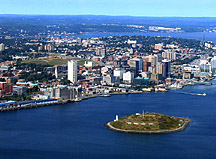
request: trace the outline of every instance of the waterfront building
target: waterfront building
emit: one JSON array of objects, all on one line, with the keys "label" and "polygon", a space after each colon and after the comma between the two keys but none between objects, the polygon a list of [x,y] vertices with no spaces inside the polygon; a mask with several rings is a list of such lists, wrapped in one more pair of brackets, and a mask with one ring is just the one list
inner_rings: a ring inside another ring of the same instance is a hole
[{"label": "waterfront building", "polygon": [[20,95],[26,94],[26,87],[24,86],[20,86],[17,85],[13,86],[13,94]]},{"label": "waterfront building", "polygon": [[81,89],[80,91],[79,87],[71,86],[68,87],[67,85],[58,85],[54,87],[43,88],[42,90],[42,88],[39,90],[43,91],[45,96],[47,96],[48,99],[55,99],[70,100],[68,99],[72,100],[75,99],[79,97],[81,93]]},{"label": "waterfront building", "polygon": [[113,85],[115,82],[115,77],[112,75],[105,75],[104,77],[103,75],[103,79],[102,83],[106,85]]},{"label": "waterfront building", "polygon": [[77,82],[77,60],[70,60],[72,61],[68,61],[68,80],[69,80],[73,83]]},{"label": "waterfront building", "polygon": [[140,77],[136,77],[134,80],[134,84],[137,85],[144,86],[148,86],[149,84],[149,78]]},{"label": "waterfront building", "polygon": [[13,94],[13,87],[11,83],[1,82],[0,83],[0,87],[1,91],[0,92],[0,96],[9,95],[9,96]]},{"label": "waterfront building", "polygon": [[129,84],[133,82],[134,78],[134,73],[133,73],[129,71],[125,73],[123,73],[123,82],[125,83],[129,83]]},{"label": "waterfront building", "polygon": [[68,89],[66,85],[59,85],[55,87],[54,86],[55,92],[55,98],[57,99],[61,99],[66,100],[70,98],[69,90]]},{"label": "waterfront building", "polygon": [[119,77],[121,81],[123,78],[123,73],[125,73],[125,70],[124,69],[120,69],[116,68],[114,71],[114,77]]}]

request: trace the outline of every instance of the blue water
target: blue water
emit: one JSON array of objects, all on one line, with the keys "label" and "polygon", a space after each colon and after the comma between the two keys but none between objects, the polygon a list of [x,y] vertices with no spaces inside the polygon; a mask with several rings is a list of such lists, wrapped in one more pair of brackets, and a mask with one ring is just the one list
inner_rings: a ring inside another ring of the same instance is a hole
[{"label": "blue water", "polygon": [[[99,97],[86,100],[76,103],[44,107],[7,112],[0,113],[0,159],[43,159],[47,158],[58,159],[139,159],[202,159],[206,158],[211,159],[216,159],[216,153],[215,149],[216,143],[216,106],[215,102],[216,88],[216,81],[213,80],[214,85],[210,86],[189,86],[179,90],[173,90],[163,93],[150,93],[123,95],[114,95],[110,97]],[[111,131],[104,126],[104,123],[114,119],[117,113],[121,117],[130,114],[143,111],[144,110],[150,112],[164,113],[168,115],[188,117],[194,121],[184,131],[166,134],[147,135],[143,134],[133,134]],[[206,92],[207,96],[200,96],[192,95],[189,93],[197,94]]]},{"label": "blue water", "polygon": [[168,36],[180,38],[189,39],[203,40],[207,41],[211,41],[215,43],[216,43],[216,32],[211,32],[213,33],[207,32],[199,32],[181,33],[166,33],[154,32],[151,32],[147,33],[84,33],[79,35],[75,35],[72,37],[77,38],[83,38],[83,39],[95,37],[99,37],[116,36],[121,36],[125,35],[132,36],[136,35],[137,36]]}]

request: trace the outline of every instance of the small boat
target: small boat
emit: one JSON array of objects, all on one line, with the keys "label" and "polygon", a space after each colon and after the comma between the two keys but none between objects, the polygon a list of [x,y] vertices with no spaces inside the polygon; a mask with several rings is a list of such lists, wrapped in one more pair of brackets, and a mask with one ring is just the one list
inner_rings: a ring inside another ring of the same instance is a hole
[{"label": "small boat", "polygon": [[80,100],[82,99],[77,98],[73,101],[78,102],[82,101]]},{"label": "small boat", "polygon": [[153,90],[150,88],[143,88],[142,91],[145,92],[151,92]]},{"label": "small boat", "polygon": [[196,95],[202,96],[206,96],[208,94],[204,93],[202,94],[198,94]]},{"label": "small boat", "polygon": [[105,97],[110,97],[112,95],[108,94],[103,94],[100,96]]},{"label": "small boat", "polygon": [[155,88],[155,92],[166,92],[168,91],[164,88]]}]

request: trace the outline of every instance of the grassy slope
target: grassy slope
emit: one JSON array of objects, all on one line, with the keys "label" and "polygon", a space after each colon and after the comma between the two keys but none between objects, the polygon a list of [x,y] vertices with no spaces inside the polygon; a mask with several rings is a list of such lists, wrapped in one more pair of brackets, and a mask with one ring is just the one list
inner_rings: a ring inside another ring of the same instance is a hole
[{"label": "grassy slope", "polygon": [[[111,125],[116,128],[127,130],[132,130],[145,131],[152,130],[150,131],[163,130],[170,130],[179,127],[179,124],[183,124],[185,122],[183,121],[178,121],[181,119],[185,120],[183,119],[185,118],[177,118],[169,116],[159,114],[155,113],[149,113],[144,115],[146,116],[143,119],[142,115],[138,116],[134,115],[130,115],[122,118],[117,121],[113,122],[111,122]],[[125,121],[135,123],[139,123],[139,124],[138,125],[125,123],[127,122]],[[145,125],[141,125],[140,123],[145,123],[147,124]],[[149,124],[150,123],[152,124]]]}]

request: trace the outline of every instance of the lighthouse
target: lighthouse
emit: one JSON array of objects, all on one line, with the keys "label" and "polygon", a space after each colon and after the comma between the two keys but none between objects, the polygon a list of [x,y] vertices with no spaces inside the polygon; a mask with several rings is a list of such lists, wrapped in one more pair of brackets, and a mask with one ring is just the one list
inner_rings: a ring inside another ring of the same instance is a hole
[{"label": "lighthouse", "polygon": [[113,121],[118,121],[118,115],[116,115],[116,119]]}]

